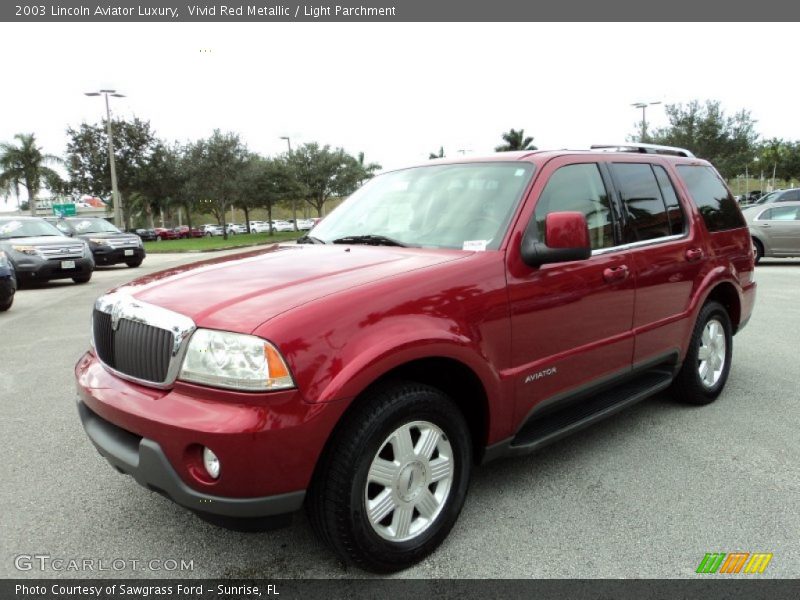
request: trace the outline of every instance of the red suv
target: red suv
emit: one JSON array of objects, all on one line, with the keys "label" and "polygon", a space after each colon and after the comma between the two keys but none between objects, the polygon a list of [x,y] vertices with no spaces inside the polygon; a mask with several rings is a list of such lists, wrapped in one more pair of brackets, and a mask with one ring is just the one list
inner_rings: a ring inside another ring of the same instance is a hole
[{"label": "red suv", "polygon": [[207,519],[235,527],[249,527],[305,507],[320,538],[344,559],[377,573],[401,569],[425,557],[447,536],[465,500],[472,466],[503,456],[525,454],[670,387],[676,399],[693,405],[710,403],[721,394],[731,368],[732,336],[748,322],[755,298],[754,261],[750,235],[736,203],[713,166],[679,149],[632,145],[586,151],[523,152],[431,163],[378,175],[294,244],[197,263],[144,277],[97,299],[93,320],[93,347],[76,365],[80,417],[91,441],[114,467]]}]

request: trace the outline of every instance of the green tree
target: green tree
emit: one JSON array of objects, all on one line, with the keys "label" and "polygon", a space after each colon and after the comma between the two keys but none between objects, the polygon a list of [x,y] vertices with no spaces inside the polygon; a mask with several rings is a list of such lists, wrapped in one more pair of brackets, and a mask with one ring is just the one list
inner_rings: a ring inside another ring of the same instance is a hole
[{"label": "green tree", "polygon": [[505,143],[495,148],[495,152],[501,152],[525,150],[537,150],[537,146],[533,145],[534,137],[524,137],[524,129],[516,130],[512,128],[501,136]]},{"label": "green tree", "polygon": [[[102,197],[108,197],[112,190],[108,154],[106,121],[97,124],[82,124],[78,129],[68,128],[67,133],[69,140],[67,146],[67,168],[72,189]],[[124,208],[124,199],[130,194],[137,192],[142,180],[141,176],[157,147],[159,142],[149,122],[134,118],[132,122],[118,119],[112,120],[112,128],[117,179],[126,226],[130,226],[130,216]]]},{"label": "green tree", "polygon": [[236,133],[223,133],[215,129],[209,138],[200,140],[190,145],[186,152],[185,171],[187,178],[187,192],[200,202],[200,210],[209,210],[223,227],[225,240],[227,236],[225,218],[225,208],[236,201],[241,188],[240,178],[250,155],[246,146]]},{"label": "green tree", "polygon": [[[315,209],[321,218],[324,204],[330,197],[347,195],[354,191],[364,176],[364,172],[357,159],[349,155],[341,147],[333,150],[327,145],[321,147],[316,143],[307,143],[287,155],[287,164],[291,172],[292,177],[298,185],[302,198]],[[295,215],[295,229],[297,224]]]},{"label": "green tree", "polygon": [[669,122],[669,126],[656,130],[650,137],[653,143],[686,148],[690,150],[696,155],[712,162],[724,177],[731,178],[744,171],[744,167],[752,161],[756,153],[756,143],[758,135],[755,129],[755,122],[748,111],[742,110],[732,115],[727,115],[721,107],[720,102],[709,100],[702,104],[695,100],[685,105],[679,103],[666,105],[665,109]]},{"label": "green tree", "polygon": [[284,157],[274,158],[266,158],[253,154],[249,158],[245,167],[240,176],[239,184],[240,188],[240,202],[247,206],[265,208],[268,216],[269,234],[273,235],[272,216],[275,205],[295,196],[300,192]]},{"label": "green tree", "polygon": [[365,181],[374,177],[376,173],[382,169],[382,165],[374,162],[370,163],[365,162],[365,152],[358,152],[357,160],[362,173],[361,177],[359,179],[359,185],[362,185]]},{"label": "green tree", "polygon": [[62,162],[58,157],[43,153],[41,148],[37,145],[34,134],[17,134],[13,137],[18,143],[0,143],[0,192],[7,194],[13,192],[19,201],[20,186],[26,189],[28,197],[28,205],[31,215],[36,215],[36,201],[39,190],[45,184],[56,187],[61,180],[58,174],[48,165]]},{"label": "green tree", "polygon": [[182,148],[177,145],[171,147],[158,140],[144,165],[139,170],[132,186],[136,191],[131,194],[129,201],[130,213],[140,212],[144,214],[150,228],[154,227],[154,216],[162,210],[172,207],[183,207],[186,211],[188,224],[191,228],[191,212],[193,208],[193,197],[187,193],[185,172],[183,168]]},{"label": "green tree", "polygon": [[443,146],[441,146],[438,152],[439,153],[433,153],[433,152],[429,154],[429,159],[432,160],[445,157]]}]

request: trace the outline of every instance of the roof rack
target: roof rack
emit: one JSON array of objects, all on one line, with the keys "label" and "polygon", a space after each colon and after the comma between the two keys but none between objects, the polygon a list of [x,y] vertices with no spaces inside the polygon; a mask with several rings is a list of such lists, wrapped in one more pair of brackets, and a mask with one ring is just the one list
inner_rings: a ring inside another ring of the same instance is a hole
[{"label": "roof rack", "polygon": [[686,149],[675,147],[652,144],[632,142],[615,144],[594,144],[589,147],[593,150],[614,150],[653,154],[662,154],[686,157],[689,158],[695,158],[695,155],[690,151]]}]

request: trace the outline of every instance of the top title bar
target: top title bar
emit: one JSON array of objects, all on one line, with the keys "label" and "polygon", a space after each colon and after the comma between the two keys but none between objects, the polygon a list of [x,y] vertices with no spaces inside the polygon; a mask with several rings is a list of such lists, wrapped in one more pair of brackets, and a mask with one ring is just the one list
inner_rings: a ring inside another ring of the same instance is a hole
[{"label": "top title bar", "polygon": [[[720,21],[800,21],[800,3],[790,3],[783,0],[765,0],[755,3],[738,0],[723,2],[708,0],[672,0],[668,2],[643,2],[639,0],[574,0],[568,2],[517,0],[372,0],[300,3],[290,2],[178,2],[174,0],[94,1],[73,0],[22,2],[0,2],[0,21],[15,22],[285,22],[293,21],[360,22],[503,22],[512,21],[535,22],[560,21],[673,21],[677,22]],[[627,44],[640,48],[652,43],[643,31],[641,41],[627,40]]]}]

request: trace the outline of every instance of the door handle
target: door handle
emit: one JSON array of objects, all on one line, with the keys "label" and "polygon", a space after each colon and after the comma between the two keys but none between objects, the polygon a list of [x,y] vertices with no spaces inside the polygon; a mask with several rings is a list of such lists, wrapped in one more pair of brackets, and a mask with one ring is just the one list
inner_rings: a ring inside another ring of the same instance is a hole
[{"label": "door handle", "polygon": [[760,227],[765,228],[769,228],[772,226],[768,223],[759,223]]},{"label": "door handle", "polygon": [[618,267],[612,267],[604,269],[603,274],[604,280],[610,283],[623,280],[627,278],[629,273],[629,269],[626,265],[622,265]]},{"label": "door handle", "polygon": [[704,254],[702,248],[691,248],[686,251],[685,255],[688,262],[693,262],[702,259]]}]

